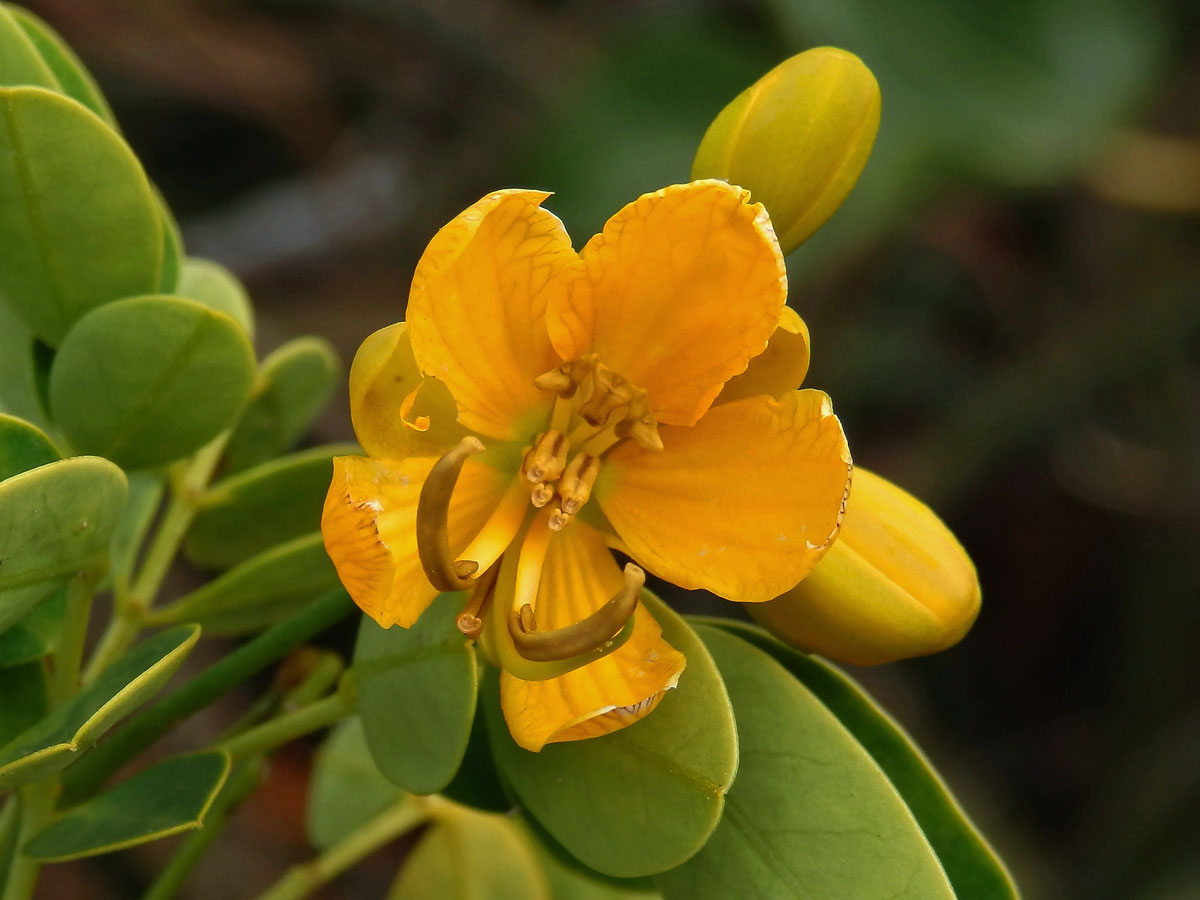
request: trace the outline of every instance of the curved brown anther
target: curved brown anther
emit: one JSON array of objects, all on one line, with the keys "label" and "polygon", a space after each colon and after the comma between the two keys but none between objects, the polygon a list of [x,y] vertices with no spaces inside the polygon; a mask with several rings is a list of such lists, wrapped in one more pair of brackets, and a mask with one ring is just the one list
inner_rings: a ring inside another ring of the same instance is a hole
[{"label": "curved brown anther", "polygon": [[534,378],[535,385],[541,389],[553,391],[561,396],[571,398],[583,380],[588,377],[595,368],[598,361],[598,354],[592,353],[564,363]]},{"label": "curved brown anther", "polygon": [[534,661],[554,661],[568,659],[601,647],[616,636],[634,614],[645,579],[644,570],[629,562],[624,568],[624,585],[610,600],[586,618],[569,626],[545,632],[538,632],[533,627],[533,611],[528,604],[510,613],[509,628],[516,649],[526,659]]},{"label": "curved brown anther", "polygon": [[564,471],[559,486],[559,492],[562,498],[561,509],[564,514],[574,516],[584,506],[590,497],[591,491],[600,470],[600,460],[595,456],[589,454],[581,453],[574,458]]},{"label": "curved brown anther", "polygon": [[541,482],[535,485],[531,492],[530,498],[532,506],[539,509],[545,507],[555,495],[555,487],[554,483]]},{"label": "curved brown anther", "polygon": [[489,568],[474,585],[466,605],[456,618],[456,626],[467,638],[476,639],[481,632],[483,625],[483,612],[491,602],[500,566],[496,564]]},{"label": "curved brown anther", "polygon": [[463,590],[472,586],[479,563],[469,560],[455,560],[450,548],[448,530],[449,507],[454,488],[464,463],[469,457],[482,451],[485,447],[477,437],[469,436],[463,438],[458,444],[435,463],[423,485],[418,500],[416,526],[418,555],[423,569],[431,584],[440,591]]},{"label": "curved brown anther", "polygon": [[566,466],[569,443],[559,431],[551,430],[538,436],[533,446],[524,458],[522,468],[525,476],[530,482],[537,483],[557,481]]}]

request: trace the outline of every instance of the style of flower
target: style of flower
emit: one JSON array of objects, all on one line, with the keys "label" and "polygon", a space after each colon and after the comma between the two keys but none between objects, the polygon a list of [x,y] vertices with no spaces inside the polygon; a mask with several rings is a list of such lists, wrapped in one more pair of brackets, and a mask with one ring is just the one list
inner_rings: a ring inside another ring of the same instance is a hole
[{"label": "style of flower", "polygon": [[[707,179],[663,189],[626,205],[577,253],[558,218],[540,207],[547,193],[509,189],[487,195],[437,232],[414,274],[406,320],[370,335],[357,353],[350,376],[352,420],[366,457],[338,457],[322,520],[327,550],[353,600],[382,626],[411,626],[440,591],[467,591],[458,627],[501,667],[501,706],[514,739],[526,749],[609,733],[648,715],[683,673],[685,662],[640,600],[645,569],[684,588],[701,588],[735,601],[767,601],[795,585],[812,569],[838,532],[852,469],[844,434],[824,392],[797,389],[808,366],[807,330],[787,306],[784,263],[768,215],[742,188]],[[613,548],[635,561],[618,567]]]}]

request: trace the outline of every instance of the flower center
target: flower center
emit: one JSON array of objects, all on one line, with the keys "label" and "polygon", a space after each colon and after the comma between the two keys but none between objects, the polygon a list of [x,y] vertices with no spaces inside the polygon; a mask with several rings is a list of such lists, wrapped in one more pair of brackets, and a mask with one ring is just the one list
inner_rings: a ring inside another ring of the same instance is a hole
[{"label": "flower center", "polygon": [[650,450],[662,450],[656,420],[650,411],[646,389],[638,387],[599,361],[599,354],[592,353],[560,365],[535,379],[537,387],[557,393],[549,429],[538,436],[525,454],[521,468],[521,478],[530,485],[530,502],[537,509],[549,507],[551,511],[547,523],[550,530],[559,531],[571,522],[587,502],[600,471],[602,458],[624,440],[631,439]]}]

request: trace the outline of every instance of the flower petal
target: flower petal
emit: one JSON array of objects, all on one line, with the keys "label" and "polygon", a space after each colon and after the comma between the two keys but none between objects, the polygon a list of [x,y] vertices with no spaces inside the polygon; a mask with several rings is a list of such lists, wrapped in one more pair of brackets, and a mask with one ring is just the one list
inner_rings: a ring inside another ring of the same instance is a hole
[{"label": "flower petal", "polygon": [[807,373],[810,357],[808,329],[801,317],[789,307],[785,307],[781,313],[778,324],[764,352],[751,360],[746,371],[728,381],[714,403],[726,403],[752,396],[765,395],[780,398],[799,387]]},{"label": "flower petal", "polygon": [[[633,633],[621,647],[599,660],[561,676],[541,681],[524,681],[503,670],[501,677],[501,704],[514,740],[527,750],[538,751],[547,743],[582,739],[612,732],[635,722],[653,710],[667,690],[674,687],[686,663],[683,655],[663,640],[659,625],[641,604],[635,612]],[[578,522],[552,537],[543,570],[535,621],[542,631],[566,626],[590,615],[623,586],[622,574],[599,534]]]},{"label": "flower petal", "polygon": [[[379,460],[360,457],[335,457],[334,474],[324,507],[321,524],[325,546],[346,589],[356,604],[385,628],[395,624],[410,627],[438,593],[425,576],[418,556],[416,540],[416,511],[422,484],[437,459],[433,457],[415,457],[402,460]],[[468,459],[459,477],[448,512],[451,549],[460,554],[497,508],[512,478],[487,463]],[[480,559],[481,570],[495,561]]]},{"label": "flower petal", "polygon": [[608,367],[649,392],[650,408],[661,423],[692,425],[703,415],[728,379],[744,370],[750,359],[761,353],[775,328],[786,297],[786,272],[773,230],[762,205],[748,203],[748,192],[720,181],[703,181],[669,187],[641,197],[618,212],[582,250],[586,276],[576,281],[569,295],[552,297],[546,321],[555,347],[566,360],[594,350]]},{"label": "flower petal", "polygon": [[442,383],[433,378],[424,378],[417,367],[406,325],[401,322],[374,332],[359,347],[350,370],[349,383],[351,417],[357,439],[369,456],[384,459],[400,459],[412,456],[440,456],[468,432],[458,421],[454,399]]},{"label": "flower petal", "polygon": [[593,492],[630,555],[654,573],[685,588],[703,588],[733,601],[764,602],[794,586],[812,569],[836,536],[849,488],[851,461],[843,431],[826,394],[815,390],[794,391],[780,400],[759,396],[716,406],[693,428],[662,428],[663,451],[647,451],[631,440],[620,445],[606,459]]},{"label": "flower petal", "polygon": [[414,274],[407,317],[413,352],[421,371],[442,381],[457,402],[459,421],[474,431],[504,440],[524,440],[540,429],[555,396],[536,387],[532,380],[560,363],[545,328],[545,310],[550,299],[564,292],[580,267],[560,219],[538,206],[549,194],[533,191],[509,190],[489,194],[442,228],[426,248]]}]

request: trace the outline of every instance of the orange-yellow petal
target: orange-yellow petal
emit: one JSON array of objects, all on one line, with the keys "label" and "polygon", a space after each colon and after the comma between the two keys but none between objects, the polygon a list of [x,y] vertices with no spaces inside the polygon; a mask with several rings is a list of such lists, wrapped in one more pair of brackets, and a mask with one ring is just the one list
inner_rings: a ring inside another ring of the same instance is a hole
[{"label": "orange-yellow petal", "polygon": [[349,391],[352,423],[359,442],[369,456],[384,459],[400,459],[412,456],[441,456],[467,432],[458,421],[454,400],[445,386],[435,379],[421,375],[412,352],[411,341],[405,323],[400,322],[374,332],[359,347],[350,370]]},{"label": "orange-yellow petal", "polygon": [[794,391],[780,400],[759,396],[716,406],[693,428],[662,428],[663,451],[648,451],[631,441],[618,446],[606,459],[593,492],[630,555],[652,572],[684,588],[703,588],[731,600],[757,602],[769,600],[796,584],[812,569],[836,536],[849,486],[851,462],[843,431],[826,395],[816,390]]},{"label": "orange-yellow petal", "polygon": [[746,371],[728,381],[715,402],[726,403],[752,396],[765,395],[780,398],[799,387],[807,373],[810,357],[808,329],[801,317],[789,307],[785,307],[780,316],[778,324],[764,352],[751,360]]},{"label": "orange-yellow petal", "polygon": [[[662,638],[660,626],[641,604],[635,612],[634,629],[627,641],[608,656],[561,676],[541,681],[524,681],[503,670],[501,677],[501,699],[504,715],[516,743],[535,753],[547,743],[599,736],[630,725],[653,710],[667,690],[675,686],[686,659]],[[622,587],[623,577],[600,535],[578,521],[551,538],[539,591],[535,620],[539,631],[564,627],[590,615]]]},{"label": "orange-yellow petal", "polygon": [[560,363],[544,327],[547,303],[564,292],[580,264],[560,220],[538,206],[549,195],[538,191],[506,190],[489,194],[442,228],[428,245],[414,273],[407,316],[413,352],[421,371],[442,381],[457,402],[459,421],[472,430],[504,440],[524,440],[540,429],[555,396],[534,386],[533,379]]},{"label": "orange-yellow petal", "polygon": [[[395,624],[410,627],[438,593],[424,574],[416,549],[416,515],[421,486],[437,458],[415,457],[402,460],[381,460],[358,457],[336,457],[332,482],[324,506],[321,524],[325,546],[346,589],[356,604],[385,628]],[[460,554],[497,508],[513,476],[472,458],[462,468],[450,506],[448,520],[451,549]],[[479,560],[481,571],[493,562],[494,558]]]},{"label": "orange-yellow petal", "polygon": [[546,322],[555,346],[565,360],[595,350],[608,367],[649,392],[650,408],[660,423],[692,425],[703,415],[728,379],[745,370],[748,362],[763,351],[778,321],[786,296],[786,272],[774,233],[762,205],[749,203],[747,191],[713,180],[672,186],[639,198],[616,214],[581,252],[586,271],[567,296],[552,297]]}]

